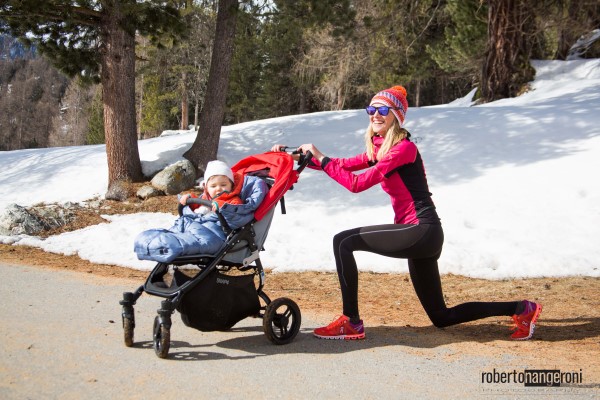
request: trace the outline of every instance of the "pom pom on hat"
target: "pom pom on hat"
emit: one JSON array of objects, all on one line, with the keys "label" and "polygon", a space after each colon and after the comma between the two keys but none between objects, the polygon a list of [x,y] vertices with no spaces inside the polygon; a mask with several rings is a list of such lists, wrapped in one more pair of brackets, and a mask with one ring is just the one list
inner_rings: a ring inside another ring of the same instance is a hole
[{"label": "pom pom on hat", "polygon": [[407,92],[403,86],[397,85],[379,92],[371,99],[370,105],[376,103],[380,103],[396,109],[391,110],[401,126],[403,125],[408,107],[408,103],[406,98]]},{"label": "pom pom on hat", "polygon": [[204,175],[204,182],[206,183],[212,177],[218,175],[223,175],[228,177],[233,183],[234,177],[233,173],[231,169],[224,161],[215,160],[208,162]]}]

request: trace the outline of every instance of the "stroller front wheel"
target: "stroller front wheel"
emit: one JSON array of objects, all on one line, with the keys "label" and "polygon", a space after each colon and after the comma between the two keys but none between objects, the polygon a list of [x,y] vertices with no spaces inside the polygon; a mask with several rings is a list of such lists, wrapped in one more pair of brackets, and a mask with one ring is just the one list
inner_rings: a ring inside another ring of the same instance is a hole
[{"label": "stroller front wheel", "polygon": [[160,319],[157,315],[154,320],[153,333],[153,345],[156,355],[160,358],[166,358],[168,354],[170,346],[170,328],[164,324],[160,323]]},{"label": "stroller front wheel", "polygon": [[267,305],[263,319],[263,326],[265,334],[272,343],[279,345],[288,344],[295,338],[299,331],[301,323],[301,314],[298,305],[292,300],[288,298],[277,298]]}]

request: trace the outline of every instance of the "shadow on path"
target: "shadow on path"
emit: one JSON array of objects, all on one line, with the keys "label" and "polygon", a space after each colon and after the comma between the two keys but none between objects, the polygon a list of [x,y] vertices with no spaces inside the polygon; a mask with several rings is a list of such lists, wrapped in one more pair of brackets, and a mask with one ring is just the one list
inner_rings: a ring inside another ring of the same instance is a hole
[{"label": "shadow on path", "polygon": [[[248,354],[234,356],[223,353],[215,352],[212,344],[195,345],[184,341],[172,340],[169,359],[185,361],[217,360],[226,359],[233,360],[269,356],[280,354],[315,354],[319,355],[336,354],[395,346],[400,346],[419,349],[432,349],[448,345],[462,343],[487,343],[505,339],[509,340],[510,331],[505,324],[493,323],[466,324],[440,329],[433,326],[419,327],[385,326],[366,327],[367,339],[357,341],[323,340],[312,337],[312,328],[303,328],[292,343],[280,346],[272,344],[265,336],[260,327],[245,327],[235,328],[217,335],[234,336],[238,333],[257,332],[253,336],[244,335],[218,341],[214,345],[224,349],[242,351]],[[561,342],[591,338],[600,338],[600,318],[589,318],[581,317],[569,319],[545,319],[539,324],[534,337],[534,341],[555,342]],[[147,349],[152,347],[152,342],[138,342],[135,347]]]}]

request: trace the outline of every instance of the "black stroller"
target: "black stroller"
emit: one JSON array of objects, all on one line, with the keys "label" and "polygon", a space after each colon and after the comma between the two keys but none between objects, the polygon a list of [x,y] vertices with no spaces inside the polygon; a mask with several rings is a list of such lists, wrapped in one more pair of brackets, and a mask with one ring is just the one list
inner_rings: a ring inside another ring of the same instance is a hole
[{"label": "black stroller", "polygon": [[[266,238],[276,206],[280,202],[284,213],[283,195],[296,183],[300,174],[312,157],[309,153],[301,157],[295,170],[292,155],[285,152],[270,152],[244,158],[232,167],[233,172],[255,175],[265,179],[270,188],[265,198],[256,211],[252,222],[238,229],[231,231],[225,219],[219,214],[219,219],[227,237],[225,244],[218,253],[180,256],[169,263],[157,263],[142,286],[134,292],[125,292],[121,301],[125,346],[133,347],[135,326],[134,305],[143,292],[163,298],[153,325],[153,345],[156,355],[161,358],[167,358],[170,346],[171,315],[178,310],[185,325],[203,331],[226,331],[246,317],[262,318],[264,333],[271,342],[278,345],[289,344],[296,336],[301,326],[301,315],[299,307],[293,300],[284,297],[271,300],[263,291],[265,276],[259,256]],[[188,198],[188,204],[201,204],[211,206],[210,202],[197,198]],[[184,206],[180,205],[179,210],[180,216]]]}]

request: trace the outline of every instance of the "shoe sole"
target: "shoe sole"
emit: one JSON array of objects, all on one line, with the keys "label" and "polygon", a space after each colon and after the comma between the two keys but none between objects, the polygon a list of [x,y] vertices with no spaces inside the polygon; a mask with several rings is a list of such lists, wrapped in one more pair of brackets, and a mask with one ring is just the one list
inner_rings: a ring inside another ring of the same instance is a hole
[{"label": "shoe sole", "polygon": [[532,319],[530,323],[530,327],[528,336],[521,338],[511,338],[514,340],[526,340],[530,339],[533,335],[535,330],[535,324],[538,318],[542,311],[542,305],[536,303],[536,310]]},{"label": "shoe sole", "polygon": [[333,340],[361,340],[365,338],[365,334],[351,335],[326,336],[320,335],[313,333],[314,336],[320,339]]}]

